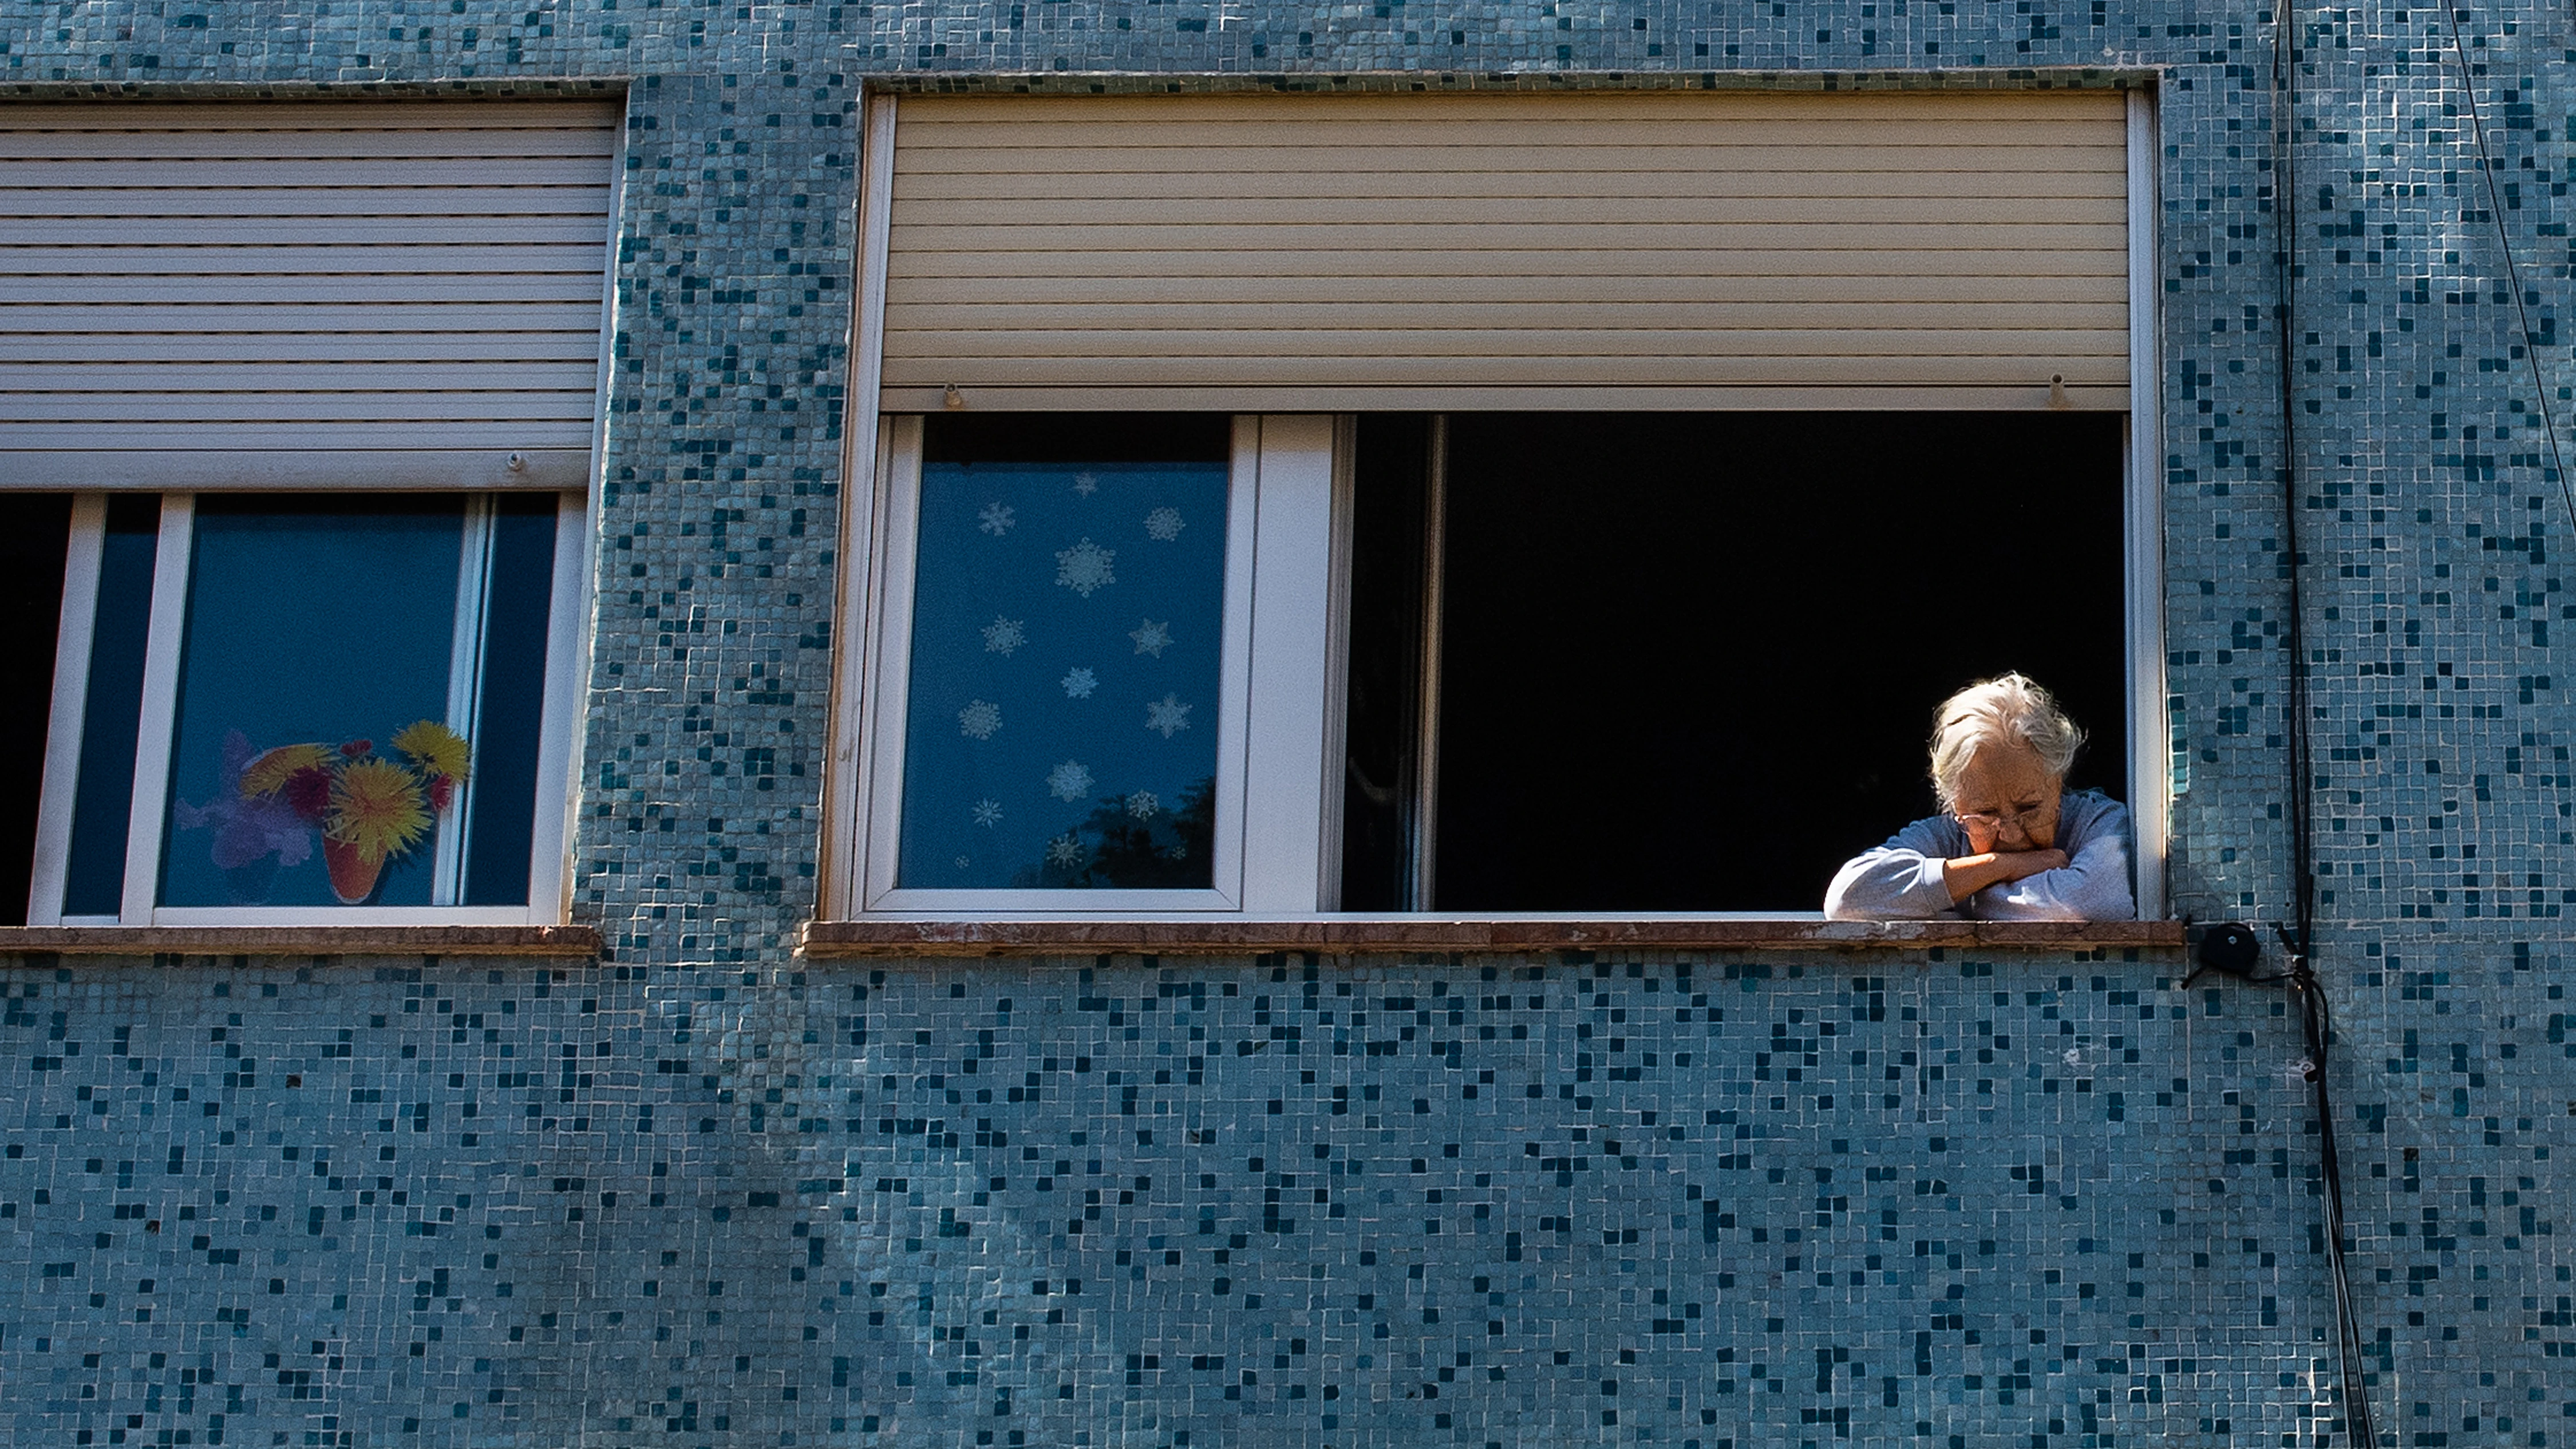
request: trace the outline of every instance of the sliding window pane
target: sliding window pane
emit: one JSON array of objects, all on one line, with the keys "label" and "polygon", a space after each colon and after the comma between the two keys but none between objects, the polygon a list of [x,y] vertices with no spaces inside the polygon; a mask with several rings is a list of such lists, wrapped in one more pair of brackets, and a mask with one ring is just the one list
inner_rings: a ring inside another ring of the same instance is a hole
[{"label": "sliding window pane", "polygon": [[1230,432],[1226,417],[1036,416],[928,419],[920,498],[897,879],[906,888],[1207,888],[1211,882]]},{"label": "sliding window pane", "polygon": [[159,901],[168,906],[428,905],[433,902],[434,829],[446,827],[459,768],[441,739],[450,711],[467,503],[454,496],[315,502],[262,498],[201,498],[196,507]]},{"label": "sliding window pane", "polygon": [[528,900],[552,592],[558,503],[551,495],[503,495],[494,499],[476,727],[469,732],[475,749],[470,791],[471,834],[466,855],[464,905],[525,905]]},{"label": "sliding window pane", "polygon": [[116,916],[121,909],[160,519],[158,496],[118,495],[108,501],[83,719],[62,910],[65,916]]}]

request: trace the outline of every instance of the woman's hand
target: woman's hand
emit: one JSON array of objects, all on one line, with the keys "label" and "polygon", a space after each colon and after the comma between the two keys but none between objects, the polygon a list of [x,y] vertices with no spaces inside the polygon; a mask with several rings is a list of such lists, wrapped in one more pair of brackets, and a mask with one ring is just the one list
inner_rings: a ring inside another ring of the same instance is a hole
[{"label": "woman's hand", "polygon": [[1943,882],[1954,905],[1992,885],[2016,881],[2035,874],[2067,867],[2070,859],[2063,850],[2049,849],[1998,852],[1992,851],[1946,859],[1943,864]]}]

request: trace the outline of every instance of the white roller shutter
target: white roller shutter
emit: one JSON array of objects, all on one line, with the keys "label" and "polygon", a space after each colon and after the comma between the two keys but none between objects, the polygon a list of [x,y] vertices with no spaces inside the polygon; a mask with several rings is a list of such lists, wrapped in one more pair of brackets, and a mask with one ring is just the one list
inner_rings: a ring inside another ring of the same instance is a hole
[{"label": "white roller shutter", "polygon": [[49,487],[398,486],[580,486],[587,479],[594,426],[619,109],[613,105],[542,102],[0,106],[0,485]]},{"label": "white roller shutter", "polygon": [[1587,407],[2020,407],[2065,406],[2128,406],[2127,107],[2117,91],[1856,94],[1684,92],[1458,96],[906,97],[898,103],[885,285],[883,403],[889,411],[935,410],[952,383],[972,408],[1199,407],[1241,410]]}]

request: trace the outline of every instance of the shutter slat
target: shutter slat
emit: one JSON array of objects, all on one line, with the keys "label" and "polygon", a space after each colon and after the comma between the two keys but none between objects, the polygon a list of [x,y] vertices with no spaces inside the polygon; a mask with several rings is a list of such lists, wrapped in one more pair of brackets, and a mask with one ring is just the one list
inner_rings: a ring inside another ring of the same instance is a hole
[{"label": "shutter slat", "polygon": [[[395,456],[417,452],[468,449],[590,449],[592,423],[588,420],[483,419],[469,414],[430,420],[360,417],[355,420],[300,417],[263,420],[174,421],[159,417],[121,420],[110,433],[97,422],[51,420],[36,422],[0,421],[0,451],[60,451],[90,453],[143,453],[236,450],[274,452],[371,450]],[[444,446],[435,450],[398,441],[404,430],[435,426]],[[10,468],[9,480],[34,486],[60,486]],[[364,486],[369,480],[365,472],[354,470],[336,482],[341,486]]]},{"label": "shutter slat", "polygon": [[[1818,276],[1598,275],[1585,278],[1587,303],[1565,304],[1562,276],[1451,272],[1435,275],[1238,275],[1227,278],[1229,302],[1198,304],[1211,306],[1269,303],[1393,304],[1466,303],[1579,306],[1624,304],[1833,307],[1866,310],[1898,305],[1935,305],[1952,302],[2014,302],[2126,307],[2125,278],[2065,276]],[[1180,280],[1165,275],[1085,276],[1006,276],[990,275],[915,276],[906,285],[915,304],[936,303],[971,327],[974,308],[999,304],[1067,309],[1147,304],[1162,309]]]},{"label": "shutter slat", "polygon": [[316,188],[407,189],[435,186],[470,188],[523,186],[560,187],[598,183],[605,160],[604,156],[395,158],[341,155],[284,159],[163,159],[71,158],[50,160],[0,159],[0,188],[77,191],[91,185],[123,189],[163,187],[198,189],[229,187],[269,188],[302,184]]},{"label": "shutter slat", "polygon": [[289,304],[198,304],[180,307],[160,304],[80,304],[0,307],[0,338],[68,333],[223,336],[247,333],[552,333],[578,329],[597,339],[598,303],[511,302],[389,303],[358,307],[312,307]]},{"label": "shutter slat", "polygon": [[[2095,277],[2120,280],[2119,295],[2126,296],[2124,260],[2102,252],[2064,253],[2040,250],[1948,251],[1910,248],[1882,252],[1814,251],[1787,257],[1775,250],[1507,251],[1394,251],[1370,256],[1364,269],[1348,254],[1314,249],[1180,256],[1145,251],[965,253],[896,253],[889,284],[923,278],[1161,277],[1171,280],[1173,302],[1190,300],[1192,284],[1214,293],[1231,277],[1322,277],[1433,278],[1499,276],[1565,279],[1569,289],[1557,295],[1574,299],[1589,295],[1576,285],[1588,277],[1735,277],[1788,279],[1889,278]],[[909,292],[890,292],[890,304],[911,304]]]},{"label": "shutter slat", "polygon": [[[1866,387],[2027,385],[2034,374],[2044,390],[2048,377],[2062,374],[2068,387],[2126,388],[2126,359],[1998,353],[1988,355],[1887,358],[1864,385],[1851,383],[1852,360],[1837,356],[1666,356],[1636,354],[1585,359],[1580,386],[1826,384]],[[1566,364],[1559,354],[1536,353],[1516,355],[1382,356],[1365,359],[1371,376],[1384,385],[1561,384]],[[968,406],[978,406],[976,387],[1088,388],[1093,385],[1103,359],[1077,356],[963,361],[944,376],[967,391]],[[1240,358],[1222,371],[1227,386],[1350,385],[1348,358],[1272,355]],[[1154,354],[1118,359],[1120,384],[1187,388],[1208,383],[1214,373],[1207,358]]]},{"label": "shutter slat", "polygon": [[[97,458],[132,453],[144,487],[156,468],[191,481],[260,475],[365,487],[368,472],[278,464],[285,453],[372,459],[413,487],[455,459],[514,449],[589,450],[593,429],[619,107],[528,102],[0,107],[0,446]],[[262,453],[237,465],[173,465],[172,457]],[[0,470],[11,486],[42,475],[41,467]]]},{"label": "shutter slat", "polygon": [[591,406],[589,392],[422,390],[397,393],[236,391],[216,393],[168,392],[154,395],[146,407],[131,393],[0,393],[0,421],[35,424],[213,424],[256,421],[370,421],[389,424],[435,425],[447,421],[527,420],[572,423],[588,418]]},{"label": "shutter slat", "polygon": [[577,245],[604,246],[607,231],[603,215],[530,215],[482,216],[462,211],[438,216],[370,215],[299,221],[270,217],[234,218],[55,218],[24,216],[0,222],[0,246],[65,247],[131,245],[142,227],[165,240],[160,247],[183,259],[194,248],[258,246],[266,242],[354,247],[408,244],[534,246]]},{"label": "shutter slat", "polygon": [[885,318],[884,386],[889,401],[952,383],[1015,407],[1153,385],[1168,407],[1248,393],[1281,408],[1379,387],[1373,407],[1410,407],[1402,389],[1476,386],[1674,389],[1864,388],[1914,397],[2018,388],[2026,406],[2044,406],[2054,376],[2095,407],[2125,396],[2128,348],[2126,110],[2116,91],[1851,94],[1699,93],[1471,96],[905,97],[898,110]]},{"label": "shutter slat", "polygon": [[[1544,170],[1533,167],[1524,154],[1517,168],[1507,166],[1526,195],[1565,198],[1675,200],[1683,199],[1840,198],[1848,196],[1848,171],[1823,174],[1773,169]],[[1035,172],[1017,171],[901,172],[895,182],[895,203],[985,200],[1196,199],[1204,194],[1205,176],[1188,172],[1143,170]],[[1495,181],[1481,172],[1438,170],[1328,170],[1307,168],[1298,157],[1281,157],[1272,169],[1231,174],[1227,182],[1243,199],[1484,199],[1494,195]],[[2016,173],[1903,169],[1873,173],[1869,197],[1981,201],[2008,196],[2123,198],[2125,175],[2105,169]]]},{"label": "shutter slat", "polygon": [[[493,369],[488,361],[470,360],[213,361],[94,362],[57,359],[45,362],[0,361],[0,396],[99,392],[124,396],[146,391],[168,394],[277,393],[390,393],[487,391]],[[595,381],[595,364],[587,359],[563,359],[537,364],[514,352],[491,354],[511,364],[516,391],[533,396],[577,396],[586,411]]]},{"label": "shutter slat", "polygon": [[[157,187],[95,186],[56,190],[45,193],[46,221],[79,217],[112,217],[138,221],[168,218],[271,218],[309,224],[317,217],[356,216],[434,217],[451,209],[459,198],[453,190],[421,186],[383,185],[317,191],[291,187]],[[480,217],[503,225],[529,215],[604,220],[611,190],[604,178],[594,178],[596,184],[559,184],[477,188],[470,198]]]}]

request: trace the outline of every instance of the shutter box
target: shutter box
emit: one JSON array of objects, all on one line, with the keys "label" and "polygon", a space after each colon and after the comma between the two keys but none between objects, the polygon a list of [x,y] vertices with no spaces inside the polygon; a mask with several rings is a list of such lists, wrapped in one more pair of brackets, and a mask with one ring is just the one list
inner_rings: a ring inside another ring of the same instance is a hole
[{"label": "shutter box", "polygon": [[2130,365],[2126,100],[2120,91],[1988,91],[1853,93],[1688,92],[1418,96],[902,97],[897,106],[884,297],[883,409],[934,412],[951,384],[976,408],[1138,407],[1258,411],[1522,408],[2127,408]]},{"label": "shutter box", "polygon": [[503,102],[38,105],[0,107],[0,486],[184,488],[311,486],[579,488],[591,472],[620,109],[611,103]]}]

